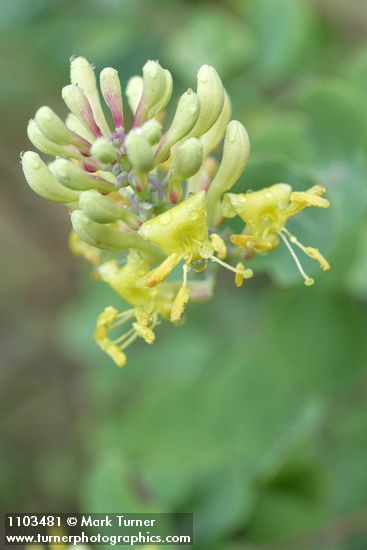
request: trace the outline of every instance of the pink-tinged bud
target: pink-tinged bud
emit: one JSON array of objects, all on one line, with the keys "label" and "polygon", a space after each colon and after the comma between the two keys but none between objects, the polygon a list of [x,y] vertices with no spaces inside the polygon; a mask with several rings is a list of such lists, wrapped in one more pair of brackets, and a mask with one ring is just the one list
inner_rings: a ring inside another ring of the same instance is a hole
[{"label": "pink-tinged bud", "polygon": [[83,124],[80,121],[75,115],[69,112],[65,120],[65,124],[69,129],[83,138],[91,144],[94,140],[94,136],[89,129]]},{"label": "pink-tinged bud", "polygon": [[124,124],[123,121],[123,108],[121,86],[117,71],[112,68],[104,68],[100,75],[100,83],[102,92],[104,99],[110,110],[113,118],[116,129],[123,129]]},{"label": "pink-tinged bud", "polygon": [[104,136],[107,137],[110,135],[110,129],[108,125],[103,111],[101,106],[99,93],[97,88],[96,77],[92,66],[84,57],[71,58],[71,67],[70,69],[71,83],[82,88],[84,93],[87,98],[92,110],[94,118],[99,128]]},{"label": "pink-tinged bud", "polygon": [[178,201],[178,195],[175,191],[171,190],[169,193],[170,202],[175,205]]},{"label": "pink-tinged bud", "polygon": [[134,76],[128,81],[125,93],[127,97],[129,106],[133,115],[135,115],[138,106],[141,100],[143,92],[143,78],[139,76]]},{"label": "pink-tinged bud", "polygon": [[87,97],[81,88],[75,85],[66,85],[62,91],[62,96],[64,101],[71,112],[85,125],[87,129],[91,130],[94,135],[98,137],[103,136],[99,127],[98,127],[93,115],[92,109]]}]

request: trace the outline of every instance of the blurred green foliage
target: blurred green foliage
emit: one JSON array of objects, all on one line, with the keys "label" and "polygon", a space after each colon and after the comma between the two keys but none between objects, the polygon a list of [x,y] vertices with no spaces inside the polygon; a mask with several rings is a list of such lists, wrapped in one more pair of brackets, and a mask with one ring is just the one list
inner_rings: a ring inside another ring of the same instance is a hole
[{"label": "blurred green foliage", "polygon": [[[1,385],[6,412],[0,422],[5,447],[0,459],[1,478],[0,497],[3,508],[18,510],[143,511],[194,511],[197,548],[216,550],[277,549],[353,550],[367,545],[367,535],[353,517],[367,508],[366,314],[367,282],[366,156],[367,140],[367,6],[358,0],[348,1],[348,8],[338,1],[278,0],[175,1],[121,0],[32,0],[3,0],[0,9],[2,148],[0,155],[4,213],[1,227],[7,278],[0,286],[4,306]],[[118,298],[96,281],[70,257],[66,247],[68,219],[28,192],[17,164],[20,149],[29,148],[25,136],[26,121],[41,103],[51,104],[60,114],[64,113],[59,87],[67,81],[68,57],[83,54],[98,67],[116,66],[124,83],[149,58],[156,58],[174,74],[176,95],[194,83],[196,70],[201,63],[215,64],[233,100],[233,114],[248,127],[252,143],[251,161],[237,188],[255,189],[284,180],[299,190],[318,182],[326,185],[331,206],[328,212],[305,212],[294,224],[294,232],[321,249],[333,266],[329,274],[320,275],[310,261],[304,265],[318,283],[313,289],[304,288],[290,258],[283,249],[253,262],[259,276],[239,291],[223,274],[213,303],[189,306],[183,327],[161,326],[155,346],[137,345],[130,351],[128,366],[121,372],[104,357],[91,340],[96,316],[106,303],[117,304]]]}]

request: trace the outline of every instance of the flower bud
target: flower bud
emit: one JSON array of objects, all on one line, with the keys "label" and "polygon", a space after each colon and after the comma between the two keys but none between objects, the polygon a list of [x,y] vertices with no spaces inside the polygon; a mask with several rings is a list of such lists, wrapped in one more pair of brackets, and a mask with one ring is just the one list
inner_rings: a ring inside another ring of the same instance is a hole
[{"label": "flower bud", "polygon": [[73,113],[69,112],[66,118],[65,123],[67,127],[73,132],[79,135],[91,144],[94,141],[95,137],[85,125],[81,123],[77,117]]},{"label": "flower bud", "polygon": [[26,151],[22,157],[22,166],[25,177],[32,190],[42,197],[55,202],[70,203],[78,200],[79,196],[78,192],[66,188],[57,181],[52,174],[45,163],[41,159],[38,154],[32,151]]},{"label": "flower bud", "polygon": [[225,91],[224,102],[223,106],[222,111],[218,118],[214,124],[205,134],[201,136],[200,140],[203,146],[203,155],[205,159],[212,151],[214,151],[224,137],[227,125],[230,119],[231,113],[231,108],[230,99]]},{"label": "flower bud", "polygon": [[157,61],[148,61],[143,68],[143,91],[142,96],[136,111],[134,122],[134,126],[138,126],[143,122],[155,115],[162,108],[161,106],[166,104],[170,98],[172,87],[172,81]]},{"label": "flower bud", "polygon": [[238,179],[242,173],[247,163],[250,151],[250,144],[247,132],[243,125],[239,121],[232,120],[227,126],[223,149],[223,154],[221,162],[215,177],[211,184],[207,194],[209,224],[213,223],[218,213],[216,212],[221,195],[225,192],[229,190]]},{"label": "flower bud", "polygon": [[189,138],[176,148],[172,156],[171,169],[181,180],[186,179],[194,175],[201,167],[203,158],[203,147],[199,140],[195,138]]},{"label": "flower bud", "polygon": [[78,57],[71,60],[71,65],[70,69],[71,83],[80,87],[81,87],[84,93],[87,98],[92,110],[94,119],[102,133],[106,138],[111,134],[103,111],[101,105],[97,87],[95,74],[92,66],[84,57]]},{"label": "flower bud", "polygon": [[88,151],[88,144],[79,136],[73,133],[57,115],[49,107],[45,106],[38,109],[38,110],[35,116],[36,123],[45,137],[54,142],[61,145],[74,145],[84,151]]},{"label": "flower bud", "polygon": [[195,126],[190,133],[190,136],[199,137],[208,131],[213,125],[221,113],[224,101],[224,89],[221,81],[217,73],[213,67],[204,64],[199,70],[197,78],[198,82],[197,87],[197,94],[200,100],[200,113]]},{"label": "flower bud", "polygon": [[141,127],[141,132],[142,134],[149,142],[152,145],[156,144],[160,139],[162,135],[162,126],[157,120],[153,119],[146,121],[146,123]]},{"label": "flower bud", "polygon": [[138,76],[133,76],[135,77],[130,78],[127,84],[126,90],[125,92],[128,99],[129,106],[133,115],[135,115],[138,106],[141,100],[143,91],[143,81],[142,77]]},{"label": "flower bud", "polygon": [[156,115],[165,109],[171,98],[173,89],[173,81],[171,73],[167,69],[163,69],[165,77],[165,91],[160,100],[150,111],[148,115],[150,118]]},{"label": "flower bud", "polygon": [[123,108],[121,88],[118,72],[114,69],[109,67],[102,70],[100,74],[100,83],[101,89],[104,99],[110,110],[114,121],[115,127],[122,129],[124,125],[123,118]]},{"label": "flower bud", "polygon": [[156,163],[158,164],[166,160],[169,155],[172,146],[187,135],[194,126],[199,117],[200,109],[200,101],[196,93],[191,90],[187,90],[180,98],[172,124],[161,140],[155,153],[156,159]]},{"label": "flower bud", "polygon": [[89,174],[81,168],[72,162],[65,159],[58,159],[49,165],[49,167],[52,173],[58,181],[70,189],[81,191],[93,189],[106,193],[115,192],[116,188],[113,184],[95,176]]},{"label": "flower bud", "polygon": [[57,156],[61,156],[73,158],[80,160],[82,157],[79,151],[75,147],[71,146],[64,146],[56,143],[48,139],[44,136],[35,120],[30,120],[27,129],[27,133],[30,140],[33,145],[40,151],[45,154],[56,157]]},{"label": "flower bud", "polygon": [[125,248],[124,235],[121,231],[102,224],[97,223],[89,219],[83,211],[79,210],[75,210],[71,215],[71,223],[76,234],[85,242],[92,246],[99,248],[110,250],[119,250]]},{"label": "flower bud", "polygon": [[114,222],[118,220],[124,221],[127,225],[133,229],[138,229],[140,225],[138,216],[123,206],[103,196],[95,190],[90,190],[81,193],[79,203],[81,210],[87,215],[89,219],[102,224]]},{"label": "flower bud", "polygon": [[138,249],[150,255],[156,259],[161,259],[162,255],[158,248],[148,243],[137,234],[133,232],[124,232],[119,229],[114,229],[107,225],[97,223],[91,220],[80,210],[75,210],[71,215],[71,220],[74,231],[83,241],[95,247],[110,250],[118,250],[134,248]]},{"label": "flower bud", "polygon": [[78,118],[80,122],[96,136],[100,137],[102,134],[100,129],[97,125],[93,114],[91,106],[83,90],[79,87],[75,85],[67,85],[62,90],[62,96],[64,101],[71,112]]},{"label": "flower bud", "polygon": [[107,164],[114,163],[116,160],[118,155],[118,151],[114,145],[110,141],[105,138],[101,137],[96,140],[93,144],[91,150],[92,155],[99,161],[103,164]]},{"label": "flower bud", "polygon": [[148,172],[153,167],[154,159],[152,148],[148,140],[142,133],[140,129],[130,131],[125,142],[125,146],[128,158],[134,169],[141,173]]},{"label": "flower bud", "polygon": [[175,204],[182,199],[182,181],[192,177],[201,168],[203,157],[202,150],[202,146],[199,140],[195,138],[189,138],[175,149],[172,155],[172,160],[170,166],[170,170],[167,183],[167,194],[171,203]]}]

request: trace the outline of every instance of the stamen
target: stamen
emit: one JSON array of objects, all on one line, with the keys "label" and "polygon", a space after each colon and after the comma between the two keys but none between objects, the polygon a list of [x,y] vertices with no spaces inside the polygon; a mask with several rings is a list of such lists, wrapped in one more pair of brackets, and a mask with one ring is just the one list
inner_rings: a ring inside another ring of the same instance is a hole
[{"label": "stamen", "polygon": [[170,272],[174,269],[181,259],[180,255],[176,253],[173,253],[165,259],[158,267],[152,270],[145,276],[138,280],[137,285],[139,287],[145,287],[143,286],[152,287],[156,286],[161,282],[166,279]]},{"label": "stamen", "polygon": [[115,340],[111,342],[116,345],[120,345],[136,331],[134,330],[136,329],[132,328],[126,332]]},{"label": "stamen", "polygon": [[244,279],[248,279],[252,277],[253,276],[253,272],[250,268],[244,269],[244,270],[240,268],[239,270],[236,266],[236,268],[225,262],[221,260],[217,257],[213,255],[209,256],[209,259],[217,263],[236,274],[242,275]]},{"label": "stamen", "polygon": [[278,233],[288,249],[291,255],[294,260],[297,267],[305,282],[306,287],[307,286],[312,286],[314,283],[314,279],[310,278],[305,272],[299,260],[290,243],[284,230],[282,230],[278,232]]},{"label": "stamen", "polygon": [[292,244],[293,243],[298,247],[308,256],[318,262],[320,266],[324,271],[328,271],[330,269],[330,265],[327,261],[319,251],[318,249],[311,247],[306,247],[292,234],[285,228],[283,230],[286,234]]},{"label": "stamen", "polygon": [[128,339],[127,338],[121,346],[120,344],[120,349],[123,350],[125,349],[138,338],[138,334],[133,328],[134,332]]},{"label": "stamen", "polygon": [[140,337],[143,338],[146,343],[151,344],[155,341],[155,335],[153,331],[150,327],[137,323],[139,322],[134,322],[136,323],[133,323],[133,328]]},{"label": "stamen", "polygon": [[[242,286],[243,284],[244,278],[242,273],[239,272],[235,274],[235,283],[238,288]],[[243,271],[245,269],[243,264],[240,262],[238,263],[237,263],[236,267],[239,271]]]},{"label": "stamen", "polygon": [[186,303],[189,301],[190,291],[187,285],[188,281],[188,273],[190,269],[189,265],[185,263],[183,266],[183,281],[182,286],[179,291],[172,305],[170,316],[170,322],[174,323],[178,322],[181,318],[185,308]]},{"label": "stamen", "polygon": [[110,325],[110,329],[112,330],[126,323],[130,318],[134,316],[134,309],[132,309],[119,313],[116,318],[117,320]]},{"label": "stamen", "polygon": [[221,260],[225,259],[227,255],[227,249],[226,245],[224,241],[220,235],[214,233],[210,235],[210,240],[217,255]]}]

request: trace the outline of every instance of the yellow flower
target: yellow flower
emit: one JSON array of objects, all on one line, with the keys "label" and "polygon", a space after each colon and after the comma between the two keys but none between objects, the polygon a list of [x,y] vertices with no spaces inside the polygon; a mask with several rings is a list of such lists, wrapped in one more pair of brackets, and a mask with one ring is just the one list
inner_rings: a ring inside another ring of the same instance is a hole
[{"label": "yellow flower", "polygon": [[[123,298],[133,307],[121,313],[116,309],[110,306],[101,313],[97,321],[95,337],[98,344],[115,362],[120,368],[126,364],[126,357],[123,351],[127,347],[139,337],[143,338],[147,343],[151,344],[155,341],[154,329],[158,322],[160,317],[169,318],[173,300],[177,291],[177,284],[171,283],[166,283],[154,288],[143,288],[136,285],[137,279],[147,273],[150,268],[150,263],[135,250],[130,250],[125,266],[120,266],[116,260],[107,261],[99,266],[98,272],[102,280],[107,283]],[[120,327],[130,321],[130,328],[123,334],[115,339],[109,337],[110,332]]]},{"label": "yellow flower", "polygon": [[318,261],[322,269],[326,271],[330,268],[329,264],[317,249],[310,247],[306,247],[292,234],[285,227],[289,218],[297,214],[305,208],[310,206],[324,208],[329,207],[329,202],[321,196],[325,193],[325,188],[319,185],[314,186],[304,192],[293,192],[290,185],[281,183],[253,192],[238,194],[229,193],[225,195],[222,206],[224,216],[229,218],[238,214],[245,223],[245,229],[243,234],[235,234],[231,236],[231,242],[239,247],[261,253],[266,253],[276,248],[281,240],[285,243],[305,281],[305,285],[311,285],[315,282],[304,271],[291,245],[294,244],[310,257]]},{"label": "yellow flower", "polygon": [[251,270],[238,269],[225,263],[223,259],[226,254],[226,247],[224,242],[218,234],[209,235],[206,216],[207,217],[205,191],[200,191],[169,210],[143,223],[139,230],[140,235],[149,242],[159,246],[167,255],[166,259],[157,267],[140,279],[139,284],[143,287],[154,287],[167,278],[167,277],[180,261],[184,260],[182,285],[173,305],[171,315],[171,322],[177,322],[181,318],[185,305],[189,299],[189,295],[187,274],[192,266],[200,268],[200,262],[210,260],[216,262],[236,273],[241,273],[245,279],[252,275]]}]

